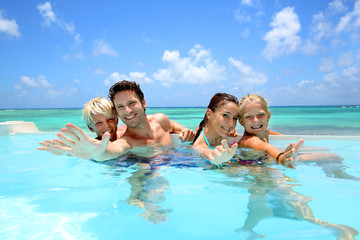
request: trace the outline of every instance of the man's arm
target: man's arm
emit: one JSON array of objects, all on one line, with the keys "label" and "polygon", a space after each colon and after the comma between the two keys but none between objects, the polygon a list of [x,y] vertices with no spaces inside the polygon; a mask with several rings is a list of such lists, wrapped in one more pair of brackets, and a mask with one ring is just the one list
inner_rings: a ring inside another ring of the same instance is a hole
[{"label": "man's arm", "polygon": [[170,120],[172,128],[173,129],[169,132],[172,133],[179,134],[179,137],[182,142],[187,141],[193,141],[193,140],[195,136],[195,132],[190,129],[186,128],[177,122],[176,121],[172,121]]},{"label": "man's arm", "polygon": [[65,128],[61,129],[61,133],[56,134],[59,138],[69,146],[62,147],[60,146],[53,146],[64,153],[68,153],[74,156],[85,159],[93,159],[97,161],[103,161],[115,158],[125,153],[131,149],[131,147],[125,139],[119,139],[113,142],[109,142],[110,136],[109,132],[104,134],[101,141],[88,137],[81,129],[76,126],[72,124],[67,124]]}]

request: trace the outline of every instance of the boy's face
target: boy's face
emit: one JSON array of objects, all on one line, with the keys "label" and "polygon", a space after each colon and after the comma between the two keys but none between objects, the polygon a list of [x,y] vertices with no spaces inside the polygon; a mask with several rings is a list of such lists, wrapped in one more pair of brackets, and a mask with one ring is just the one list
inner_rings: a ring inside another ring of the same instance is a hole
[{"label": "boy's face", "polygon": [[271,114],[266,112],[260,103],[254,102],[247,102],[241,109],[242,113],[242,117],[243,118],[239,119],[240,124],[244,127],[246,132],[253,135],[259,135],[264,134],[268,127],[268,123],[270,119],[271,115]]},{"label": "boy's face", "polygon": [[102,114],[98,113],[99,114],[91,114],[92,117],[94,121],[93,121],[91,125],[90,130],[94,131],[99,138],[102,138],[105,132],[109,132],[111,136],[110,140],[112,141],[116,140],[116,134],[117,130],[118,118],[110,118]]},{"label": "boy's face", "polygon": [[124,124],[125,124],[129,127],[136,127],[142,124],[146,116],[145,112],[146,104],[145,99],[141,102],[133,90],[125,90],[120,92],[116,93],[113,99],[114,105],[118,115]]}]

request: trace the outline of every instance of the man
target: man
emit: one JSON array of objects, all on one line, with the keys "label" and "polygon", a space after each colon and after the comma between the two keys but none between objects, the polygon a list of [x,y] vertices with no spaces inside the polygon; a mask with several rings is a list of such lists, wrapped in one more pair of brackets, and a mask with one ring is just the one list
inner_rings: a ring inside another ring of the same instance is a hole
[{"label": "man", "polygon": [[[91,132],[95,132],[96,136],[95,140],[96,139],[101,140],[104,133],[109,131],[110,135],[110,141],[114,141],[122,136],[125,130],[125,125],[121,125],[119,128],[117,127],[118,121],[117,113],[114,109],[112,102],[102,97],[98,97],[93,99],[86,103],[83,109],[82,114],[83,119],[86,124]],[[44,150],[57,155],[61,155],[64,154],[53,147],[55,145],[66,146],[66,144],[54,138],[54,141],[48,140],[38,143],[43,146],[38,148],[40,150]]]},{"label": "man", "polygon": [[89,159],[91,158],[98,161],[105,161],[119,156],[129,151],[134,151],[136,147],[145,146],[167,146],[172,144],[170,134],[173,133],[179,134],[179,138],[183,141],[192,141],[195,135],[193,131],[184,127],[178,123],[169,119],[166,115],[159,113],[152,115],[145,115],[146,103],[143,93],[138,84],[124,80],[114,84],[109,91],[109,96],[115,108],[118,115],[126,126],[126,130],[121,138],[109,143],[110,133],[104,133],[101,141],[96,139],[91,139],[79,128],[72,124],[67,124],[57,136],[69,146],[53,146],[59,151],[65,153],[69,153],[80,158]]}]

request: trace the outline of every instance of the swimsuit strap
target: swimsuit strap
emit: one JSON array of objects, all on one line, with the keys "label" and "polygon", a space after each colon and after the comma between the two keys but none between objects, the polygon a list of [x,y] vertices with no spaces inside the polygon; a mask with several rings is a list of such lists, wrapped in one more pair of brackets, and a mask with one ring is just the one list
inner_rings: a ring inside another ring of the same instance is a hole
[{"label": "swimsuit strap", "polygon": [[212,148],[208,141],[204,133],[204,131],[202,131],[203,138],[204,138],[207,144],[210,149],[215,149],[213,146]]}]

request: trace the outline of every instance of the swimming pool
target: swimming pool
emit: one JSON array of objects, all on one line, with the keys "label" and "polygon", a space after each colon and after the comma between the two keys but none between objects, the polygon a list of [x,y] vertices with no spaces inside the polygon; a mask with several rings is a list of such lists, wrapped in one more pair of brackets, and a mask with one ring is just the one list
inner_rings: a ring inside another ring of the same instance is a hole
[{"label": "swimming pool", "polygon": [[[39,141],[54,138],[54,134],[18,134],[0,137],[0,225],[0,239],[254,239],[260,236],[269,239],[357,239],[356,231],[360,231],[359,215],[360,191],[360,142],[354,139],[318,138],[306,140],[304,148],[316,151],[335,153],[342,157],[343,161],[311,162],[297,163],[295,170],[271,164],[260,166],[249,166],[233,165],[219,169],[212,169],[185,145],[160,149],[157,155],[149,159],[129,157],[126,162],[112,161],[101,163],[64,156],[60,157],[36,150]],[[272,143],[282,149],[290,142],[284,139],[275,139]]]}]

